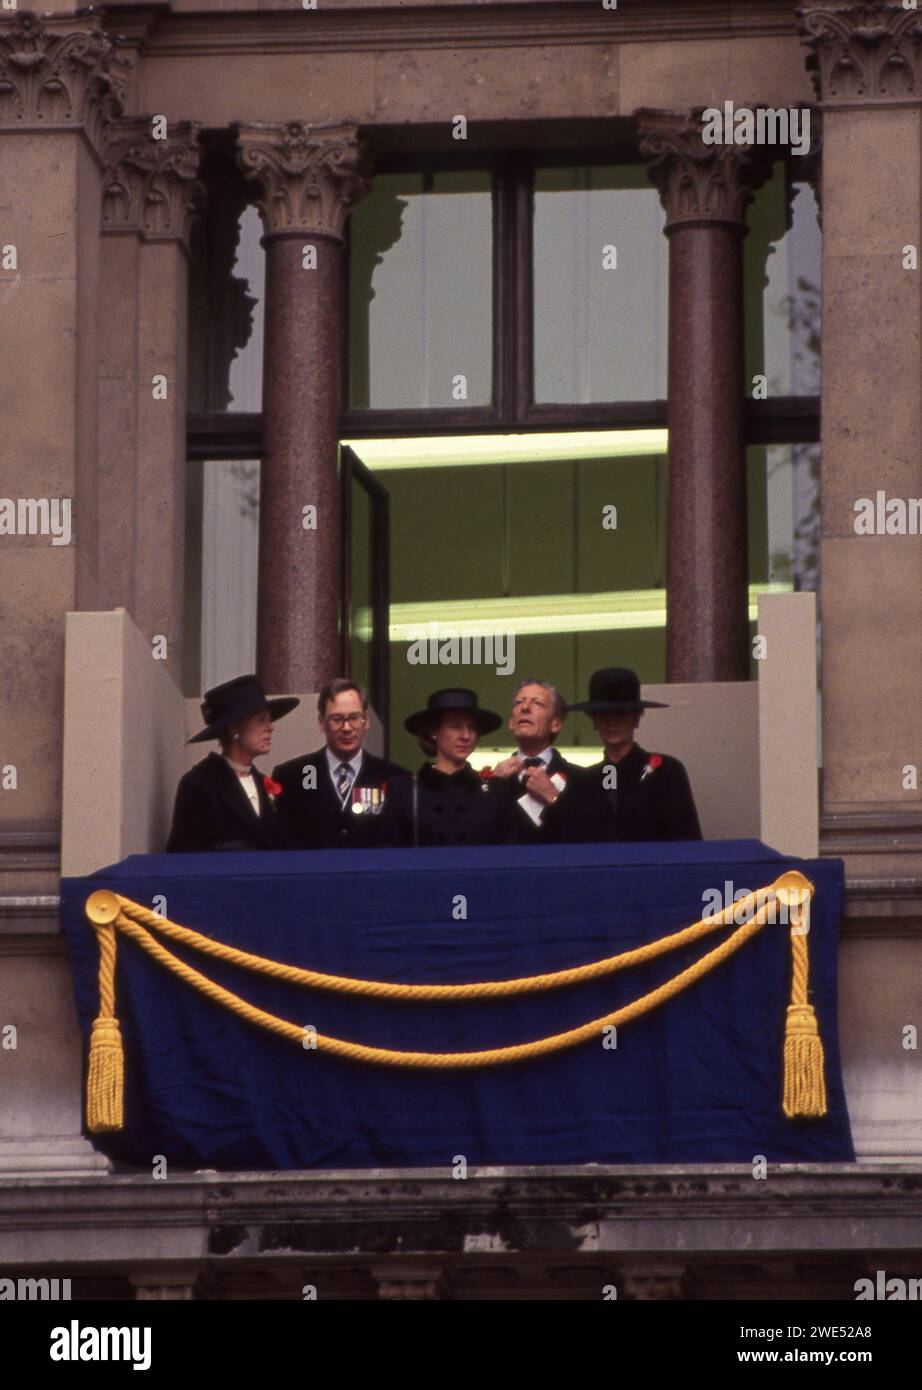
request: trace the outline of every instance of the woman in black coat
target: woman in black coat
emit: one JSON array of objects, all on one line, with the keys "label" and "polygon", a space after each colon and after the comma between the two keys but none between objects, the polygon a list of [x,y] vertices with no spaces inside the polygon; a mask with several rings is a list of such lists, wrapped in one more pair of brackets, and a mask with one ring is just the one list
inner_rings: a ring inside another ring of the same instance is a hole
[{"label": "woman in black coat", "polygon": [[270,753],[273,718],[281,718],[300,703],[293,697],[269,700],[255,676],[242,676],[207,691],[201,709],[207,726],[188,741],[192,743],[215,739],[220,743],[221,753],[213,752],[183,775],[178,786],[166,852],[191,852],[288,849],[287,821],[278,803],[283,789],[255,767],[254,757]]},{"label": "woman in black coat", "polygon": [[506,843],[508,815],[505,800],[467,762],[481,735],[495,731],[503,723],[500,715],[479,708],[476,692],[464,688],[439,690],[429,697],[427,708],[406,718],[404,728],[418,736],[425,749],[434,753],[434,761],[424,764],[414,780],[401,779],[397,809],[400,843],[430,847]]}]

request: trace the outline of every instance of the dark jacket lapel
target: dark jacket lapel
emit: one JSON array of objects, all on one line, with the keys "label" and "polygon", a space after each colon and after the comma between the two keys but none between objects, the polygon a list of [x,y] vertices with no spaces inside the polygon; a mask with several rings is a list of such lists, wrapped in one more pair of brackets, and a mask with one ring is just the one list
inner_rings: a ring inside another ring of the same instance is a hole
[{"label": "dark jacket lapel", "polygon": [[380,786],[382,781],[386,780],[383,774],[386,765],[374,755],[370,755],[367,751],[363,751],[362,762],[358,777],[353,785],[364,786]]},{"label": "dark jacket lapel", "polygon": [[[243,821],[251,828],[261,819],[255,815],[248,797],[235,772],[220,754],[212,753],[206,761],[203,767],[216,792],[238,819]],[[261,789],[261,777],[256,773],[258,794]]]},{"label": "dark jacket lapel", "polygon": [[[310,804],[315,805],[319,814],[324,815],[331,814],[337,810],[340,803],[326,757],[326,749],[322,748],[304,759],[302,766],[313,766],[317,774],[316,790],[310,791],[304,788],[299,775],[296,790],[302,798],[314,798]],[[321,804],[317,805],[318,796]]]}]

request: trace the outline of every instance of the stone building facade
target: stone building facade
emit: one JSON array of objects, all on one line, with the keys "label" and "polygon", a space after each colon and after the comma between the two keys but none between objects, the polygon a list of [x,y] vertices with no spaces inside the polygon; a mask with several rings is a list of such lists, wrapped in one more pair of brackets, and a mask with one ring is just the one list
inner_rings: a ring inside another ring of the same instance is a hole
[{"label": "stone building facade", "polygon": [[[912,1278],[921,1274],[922,1072],[902,1030],[922,1024],[922,804],[908,769],[922,752],[922,542],[913,534],[856,532],[857,499],[922,497],[922,339],[918,248],[922,227],[922,16],[900,3],[769,0],[486,0],[269,2],[250,8],[230,0],[129,0],[82,10],[49,1],[41,12],[0,5],[0,494],[6,499],[72,499],[71,543],[52,544],[40,524],[0,537],[0,765],[17,776],[0,794],[0,1025],[15,1011],[43,1045],[0,1056],[11,1076],[0,1124],[0,1269],[63,1269],[83,1296],[298,1297],[304,1283],[340,1297],[591,1298],[612,1282],[628,1297],[849,1296],[854,1279],[879,1267]],[[845,858],[849,893],[841,948],[842,1044],[860,1162],[854,1169],[781,1171],[753,1198],[747,1172],[691,1169],[488,1172],[459,1185],[433,1173],[187,1175],[166,1184],[108,1171],[79,1135],[79,1057],[66,957],[57,926],[67,612],[124,608],[147,640],[163,637],[169,671],[188,695],[199,690],[189,570],[190,459],[260,459],[257,666],[268,689],[314,691],[340,668],[344,533],[331,523],[308,550],[294,521],[308,501],[323,519],[340,516],[340,441],[377,435],[625,429],[669,428],[664,675],[672,683],[747,680],[746,456],[753,445],[818,445],[822,724],[820,852]],[[488,400],[420,408],[414,418],[348,397],[347,299],[360,240],[349,231],[382,170],[478,168],[494,169],[495,341],[499,343]],[[632,166],[658,191],[668,260],[668,389],[644,413],[630,400],[540,401],[519,344],[529,344],[529,255],[515,208],[529,198],[515,170],[539,166]],[[820,392],[761,399],[744,377],[744,236],[754,201],[779,162],[816,195],[822,226],[822,376]],[[251,336],[252,295],[231,270],[242,211],[257,208],[265,250],[260,409],[226,412],[228,364]],[[810,111],[813,143],[805,156],[701,140],[704,108]]]}]

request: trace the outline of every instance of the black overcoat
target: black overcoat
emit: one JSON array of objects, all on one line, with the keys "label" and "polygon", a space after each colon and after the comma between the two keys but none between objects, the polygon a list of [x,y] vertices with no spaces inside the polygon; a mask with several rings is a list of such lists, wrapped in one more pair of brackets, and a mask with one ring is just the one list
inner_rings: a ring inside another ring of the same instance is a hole
[{"label": "black overcoat", "polygon": [[565,799],[572,790],[572,780],[581,773],[578,767],[566,761],[556,749],[552,749],[551,757],[546,768],[549,777],[558,772],[566,777],[566,784],[557,801],[545,807],[539,824],[535,823],[518,802],[526,790],[518,776],[496,777],[491,781],[498,795],[505,797],[509,803],[506,809],[508,839],[510,843],[537,845],[559,843],[567,840],[565,812]]},{"label": "black overcoat", "polygon": [[[651,757],[648,751],[636,744],[616,765],[604,760],[580,771],[572,786],[573,796],[560,804],[566,839],[580,841],[647,841],[700,840],[702,836],[696,808],[686,769],[679,759],[658,753],[659,765],[643,775]],[[606,769],[616,768],[616,787],[605,788]]]},{"label": "black overcoat", "polygon": [[414,780],[408,779],[400,783],[393,801],[395,845],[428,847],[503,844],[509,841],[509,797],[499,793],[492,779],[482,779],[468,763],[452,775],[442,772],[431,763],[425,763]]},{"label": "black overcoat", "polygon": [[[325,749],[289,760],[275,768],[273,776],[284,788],[279,802],[283,805],[290,838],[296,847],[310,849],[354,848],[374,849],[390,846],[394,841],[390,800],[395,783],[401,779],[411,780],[406,769],[364,751],[360,770],[343,807],[331,777]],[[359,794],[361,788],[374,789],[383,794],[382,809],[376,812]],[[304,788],[308,768],[314,769],[315,786]],[[364,808],[358,813],[352,810],[355,804]]]},{"label": "black overcoat", "polygon": [[272,804],[264,785],[264,775],[254,766],[253,770],[262,814],[257,816],[235,771],[219,753],[213,752],[183,775],[177,787],[171,827],[166,847],[167,852],[203,852],[219,850],[272,850],[288,848],[286,821],[278,799]]}]

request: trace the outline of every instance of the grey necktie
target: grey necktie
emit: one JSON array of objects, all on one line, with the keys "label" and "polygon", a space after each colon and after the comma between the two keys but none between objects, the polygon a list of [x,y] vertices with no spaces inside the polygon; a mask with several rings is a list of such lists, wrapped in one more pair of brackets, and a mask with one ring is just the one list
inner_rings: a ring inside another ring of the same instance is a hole
[{"label": "grey necktie", "polygon": [[337,771],[337,788],[340,800],[344,802],[353,781],[353,773],[352,769],[348,763],[342,762]]}]

